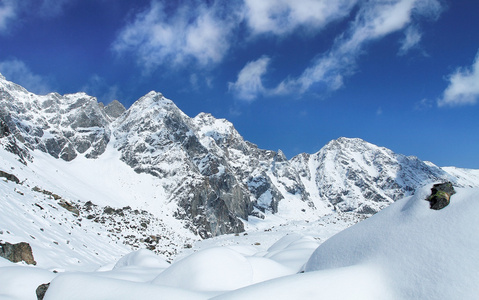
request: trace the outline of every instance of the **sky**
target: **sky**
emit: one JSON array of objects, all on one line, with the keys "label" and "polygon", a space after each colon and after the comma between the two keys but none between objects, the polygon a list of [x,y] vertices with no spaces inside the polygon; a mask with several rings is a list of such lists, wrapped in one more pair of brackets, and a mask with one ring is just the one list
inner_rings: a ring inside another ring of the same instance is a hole
[{"label": "sky", "polygon": [[0,0],[0,74],[38,94],[56,92],[63,94],[83,91],[107,104],[116,98],[127,107],[151,90],[159,91],[192,118],[202,111],[230,121],[244,138],[264,149],[282,150],[289,159],[302,152],[315,153],[331,140],[341,137],[356,137],[405,155],[413,155],[441,166],[479,168],[479,0],[266,0],[185,0],[177,1],[155,0]]}]

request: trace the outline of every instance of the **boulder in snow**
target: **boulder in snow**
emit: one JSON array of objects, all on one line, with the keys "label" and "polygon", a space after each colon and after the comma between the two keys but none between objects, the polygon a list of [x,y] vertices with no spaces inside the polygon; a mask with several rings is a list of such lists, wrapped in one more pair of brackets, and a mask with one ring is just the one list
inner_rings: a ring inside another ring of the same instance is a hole
[{"label": "boulder in snow", "polygon": [[27,263],[27,264],[31,264],[36,265],[36,261],[34,259],[31,246],[27,242],[22,242],[15,244],[11,244],[7,242],[5,243],[0,243],[0,256],[13,262],[19,262],[23,261]]},{"label": "boulder in snow", "polygon": [[439,210],[445,207],[449,204],[450,200],[450,198],[455,192],[454,188],[451,182],[445,182],[447,183],[436,184],[432,187],[431,191],[431,195],[426,199],[430,202],[430,208],[435,210]]},{"label": "boulder in snow", "polygon": [[48,288],[50,284],[51,283],[47,283],[39,285],[37,289],[36,290],[37,300],[43,300],[43,299]]}]

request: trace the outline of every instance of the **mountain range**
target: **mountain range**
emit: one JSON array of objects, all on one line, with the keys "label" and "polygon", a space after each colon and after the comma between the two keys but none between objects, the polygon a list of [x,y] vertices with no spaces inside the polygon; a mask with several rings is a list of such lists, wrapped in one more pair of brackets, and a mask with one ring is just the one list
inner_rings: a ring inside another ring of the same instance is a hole
[{"label": "mountain range", "polygon": [[[7,158],[1,162],[2,171],[17,177],[19,181],[63,199],[71,206],[84,211],[88,208],[99,206],[104,213],[106,206],[119,216],[129,209],[142,211],[154,218],[176,222],[180,228],[203,238],[244,231],[245,227],[273,220],[314,220],[326,215],[353,215],[359,219],[372,215],[399,199],[413,194],[419,188],[432,182],[449,181],[458,187],[479,187],[479,170],[440,167],[413,156],[406,156],[372,144],[358,138],[339,138],[330,142],[314,154],[302,153],[288,160],[281,151],[264,150],[243,138],[229,121],[216,118],[205,112],[192,118],[183,113],[175,104],[160,93],[152,91],[139,99],[127,110],[118,100],[105,105],[86,93],[36,95],[0,75],[0,146],[3,152],[13,156],[19,164],[13,166]],[[83,213],[93,219],[100,215]]]}]

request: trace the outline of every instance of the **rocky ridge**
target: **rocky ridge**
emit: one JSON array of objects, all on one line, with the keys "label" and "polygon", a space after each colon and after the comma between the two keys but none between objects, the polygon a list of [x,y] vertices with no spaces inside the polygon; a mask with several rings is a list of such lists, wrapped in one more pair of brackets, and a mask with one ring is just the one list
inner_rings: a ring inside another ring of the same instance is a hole
[{"label": "rocky ridge", "polygon": [[106,106],[84,93],[61,95],[54,93],[46,95],[36,95],[0,76],[0,142],[3,147],[17,156],[25,164],[34,159],[33,150],[39,150],[64,161],[71,161],[83,156],[89,159],[97,159],[107,151],[108,145],[120,153],[120,160],[137,172],[153,176],[164,193],[165,200],[177,206],[175,217],[188,221],[188,227],[203,238],[244,231],[244,222],[251,218],[264,218],[271,213],[281,215],[285,218],[312,218],[336,212],[348,212],[366,215],[373,214],[401,197],[413,194],[418,187],[433,181],[450,181],[458,186],[476,184],[476,180],[467,180],[467,172],[451,174],[429,162],[424,162],[415,157],[408,157],[357,139],[342,138],[332,141],[315,154],[299,154],[289,161],[281,151],[264,150],[243,139],[230,122],[202,113],[193,118],[188,117],[172,101],[165,98],[161,93],[151,92],[139,99],[127,111],[117,100]]}]

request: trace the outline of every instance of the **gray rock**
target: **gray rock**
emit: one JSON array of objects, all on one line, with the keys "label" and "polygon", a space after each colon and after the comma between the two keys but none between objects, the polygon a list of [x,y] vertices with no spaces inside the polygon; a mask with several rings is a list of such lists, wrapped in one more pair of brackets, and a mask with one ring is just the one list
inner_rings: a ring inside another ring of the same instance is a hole
[{"label": "gray rock", "polygon": [[12,181],[18,184],[20,184],[20,180],[14,175],[0,170],[0,177],[3,177],[10,181]]},{"label": "gray rock", "polygon": [[46,284],[42,284],[37,287],[36,292],[37,300],[43,300],[46,293],[49,287],[50,283],[44,283]]},{"label": "gray rock", "polygon": [[119,101],[115,100],[114,100],[104,108],[105,113],[112,118],[115,119],[122,115],[126,110],[126,109]]},{"label": "gray rock", "polygon": [[15,244],[11,244],[6,242],[4,243],[0,243],[0,256],[15,263],[23,261],[27,263],[27,264],[31,264],[36,265],[33,255],[31,246],[27,242],[22,242]]},{"label": "gray rock", "polygon": [[430,208],[435,210],[439,210],[442,209],[448,205],[449,205],[451,196],[456,193],[453,186],[451,182],[445,182],[447,183],[434,184],[432,189],[431,190],[431,194],[427,199],[430,203]]}]

